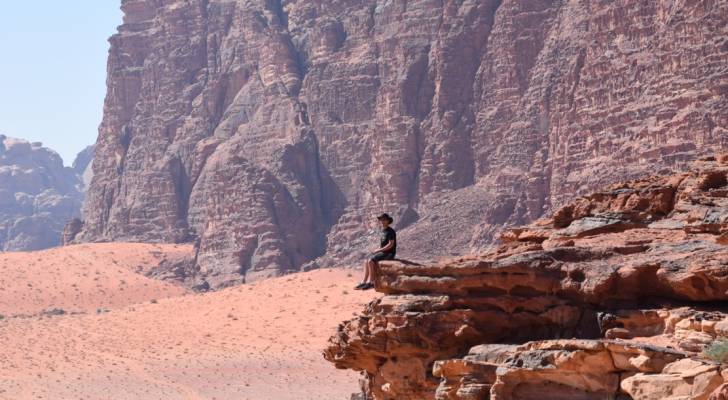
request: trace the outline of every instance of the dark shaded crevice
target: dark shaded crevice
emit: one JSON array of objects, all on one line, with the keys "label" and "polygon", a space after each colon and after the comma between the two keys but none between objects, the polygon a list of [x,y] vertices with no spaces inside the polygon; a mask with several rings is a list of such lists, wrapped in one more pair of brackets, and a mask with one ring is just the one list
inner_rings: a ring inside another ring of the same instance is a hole
[{"label": "dark shaded crevice", "polygon": [[279,32],[285,36],[285,43],[296,55],[296,62],[298,65],[300,77],[303,77],[305,68],[300,59],[301,55],[297,48],[294,44],[292,39],[292,35],[289,29],[289,20],[288,15],[285,11],[281,0],[271,0],[268,4],[270,7],[270,11],[272,11],[276,17],[281,32]]},{"label": "dark shaded crevice", "polygon": [[[288,263],[287,268],[280,268],[283,270],[291,270],[296,264],[293,258],[292,250],[288,247],[291,243],[285,240],[288,236],[283,228],[284,226],[279,215],[279,211],[277,206],[276,195],[281,195],[286,197],[286,201],[283,203],[292,204],[297,204],[293,196],[286,186],[281,182],[271,172],[266,169],[261,169],[260,172],[264,175],[268,175],[272,181],[275,188],[266,198],[269,202],[268,207],[271,219],[271,224],[275,227],[277,235],[283,239],[283,243],[286,247],[282,252]],[[257,248],[259,243],[257,239],[256,244],[253,249]],[[263,192],[264,196],[267,193]]]},{"label": "dark shaded crevice", "polygon": [[298,183],[306,188],[305,195],[310,209],[302,209],[311,219],[311,230],[312,248],[307,248],[303,253],[302,263],[293,263],[294,267],[298,267],[325,254],[326,248],[326,238],[336,222],[343,213],[346,206],[346,199],[344,195],[331,177],[322,161],[317,136],[308,128],[304,128],[303,139],[294,145],[287,147],[282,156],[280,170],[286,179]]},{"label": "dark shaded crevice", "polygon": [[485,26],[483,34],[483,38],[472,51],[473,64],[467,75],[467,80],[472,83],[461,101],[461,108],[457,110],[456,123],[453,129],[462,131],[464,135],[461,139],[464,145],[465,153],[458,156],[464,159],[459,163],[464,166],[458,175],[462,176],[460,184],[455,189],[475,184],[476,164],[473,142],[473,130],[475,129],[474,104],[476,77],[480,68],[480,60],[487,56],[489,49],[490,38],[496,23],[496,17],[503,3],[503,0],[495,0],[489,6],[484,22]]},{"label": "dark shaded crevice", "polygon": [[128,151],[131,143],[132,135],[131,129],[128,125],[124,125],[122,128],[122,133],[119,142],[122,147],[125,156]]},{"label": "dark shaded crevice", "polygon": [[367,32],[369,36],[373,35],[376,24],[375,22],[376,20],[376,10],[377,6],[376,4],[369,6],[368,13],[368,17],[366,23],[367,28]]},{"label": "dark shaded crevice", "polygon": [[[257,235],[253,244],[245,248],[238,251],[237,254],[239,268],[238,273],[241,277],[243,279],[243,283],[245,283],[245,278],[247,271],[251,269],[253,264],[253,260],[252,259],[259,244],[259,239]],[[195,264],[196,266],[196,259]]]},{"label": "dark shaded crevice", "polygon": [[569,109],[573,111],[575,107],[574,104],[575,93],[577,89],[580,82],[581,74],[585,62],[586,52],[586,48],[581,48],[577,56],[573,72],[572,73],[573,84],[569,92],[568,101]]},{"label": "dark shaded crevice", "polygon": [[277,18],[280,25],[282,29],[288,31],[289,23],[288,15],[285,11],[283,7],[282,0],[271,0],[266,4],[269,10],[274,13]]},{"label": "dark shaded crevice", "polygon": [[126,158],[131,144],[132,138],[132,129],[127,125],[123,125],[121,129],[121,135],[119,139],[119,143],[121,147],[121,158],[117,166],[117,180],[119,186],[121,183],[121,178],[123,174],[125,167]]},{"label": "dark shaded crevice", "polygon": [[[301,87],[308,70],[308,63],[307,58],[303,51],[297,47],[293,40],[293,36],[289,29],[289,20],[288,15],[284,9],[282,0],[270,0],[266,5],[269,11],[271,11],[276,17],[278,25],[278,31],[277,33],[281,35],[280,39],[289,50],[291,52],[298,76],[301,82]],[[300,86],[293,90],[284,85],[286,94],[293,98],[297,98],[301,89]]]},{"label": "dark shaded crevice", "polygon": [[669,206],[669,212],[668,210],[665,214],[665,218],[666,217],[671,214],[673,210],[674,210],[677,203],[680,192],[678,189],[679,189],[686,177],[687,176],[684,176],[675,184],[673,193],[672,194]]},{"label": "dark shaded crevice", "polygon": [[319,198],[322,199],[321,206],[321,213],[327,226],[325,230],[327,234],[343,213],[347,202],[343,193],[335,182],[331,177],[321,159],[319,144],[316,136],[312,133],[314,147],[315,173],[318,183],[319,194]]},{"label": "dark shaded crevice", "polygon": [[295,58],[296,64],[302,84],[305,78],[308,73],[309,67],[308,62],[308,58],[306,54],[298,48],[296,47],[291,38],[289,32],[288,39],[290,48],[294,51],[296,57]]},{"label": "dark shaded crevice", "polygon": [[175,191],[175,196],[178,201],[178,207],[177,214],[178,220],[187,224],[187,220],[189,208],[189,204],[192,188],[191,180],[183,163],[179,157],[175,157],[169,161],[169,169],[172,181]]},{"label": "dark shaded crevice", "polygon": [[[108,186],[104,185],[102,188],[101,197],[103,201],[104,206],[101,213],[101,219],[99,222],[99,233],[102,237],[109,238],[109,233],[107,230],[109,220],[112,207],[113,207],[114,200],[113,191],[111,194],[107,193]],[[121,178],[117,178],[117,185],[120,185]]]},{"label": "dark shaded crevice", "polygon": [[712,189],[717,189],[722,187],[728,185],[728,177],[725,171],[713,171],[706,174],[701,177],[701,181],[699,185],[699,189],[705,191],[709,191]]},{"label": "dark shaded crevice", "polygon": [[[434,78],[430,74],[429,70],[431,59],[429,55],[431,48],[429,44],[417,53],[417,58],[409,67],[405,80],[402,85],[403,91],[407,92],[409,87],[413,88],[414,95],[409,99],[405,97],[406,105],[406,111],[410,116],[414,117],[417,122],[413,128],[413,152],[415,156],[413,173],[407,196],[409,210],[415,210],[419,201],[419,185],[425,146],[425,140],[422,130],[422,121],[431,113],[435,92]],[[402,229],[409,223],[415,222],[410,216],[409,221],[403,220],[398,223],[398,228]]]}]

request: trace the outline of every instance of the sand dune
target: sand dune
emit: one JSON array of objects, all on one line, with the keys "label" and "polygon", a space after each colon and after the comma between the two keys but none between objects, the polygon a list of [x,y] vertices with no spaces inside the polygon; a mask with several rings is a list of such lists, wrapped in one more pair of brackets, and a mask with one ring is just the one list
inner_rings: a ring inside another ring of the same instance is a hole
[{"label": "sand dune", "polygon": [[187,294],[172,298],[157,295],[158,300],[129,305],[103,313],[23,318],[6,318],[0,322],[0,340],[4,345],[0,350],[0,399],[276,399],[346,399],[357,387],[358,374],[332,368],[321,356],[321,349],[340,321],[361,310],[363,304],[375,297],[375,293],[351,290],[358,277],[358,271],[334,270],[319,270],[295,274],[206,294]]},{"label": "sand dune", "polygon": [[181,295],[187,290],[172,284],[148,278],[136,272],[158,265],[165,258],[170,259],[184,256],[192,250],[190,245],[124,243],[99,243],[69,246],[34,252],[0,253],[0,314],[7,317],[18,314],[35,314],[45,310],[56,308],[69,312],[90,312],[102,308],[112,309],[148,300]]}]

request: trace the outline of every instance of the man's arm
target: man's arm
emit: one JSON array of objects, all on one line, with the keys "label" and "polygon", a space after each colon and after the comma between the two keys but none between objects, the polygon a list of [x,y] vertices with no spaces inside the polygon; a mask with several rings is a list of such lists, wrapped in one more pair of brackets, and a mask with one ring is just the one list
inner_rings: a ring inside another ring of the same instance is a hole
[{"label": "man's arm", "polygon": [[374,251],[375,253],[378,252],[385,252],[393,248],[395,244],[395,239],[390,239],[388,243],[385,246],[378,249]]}]

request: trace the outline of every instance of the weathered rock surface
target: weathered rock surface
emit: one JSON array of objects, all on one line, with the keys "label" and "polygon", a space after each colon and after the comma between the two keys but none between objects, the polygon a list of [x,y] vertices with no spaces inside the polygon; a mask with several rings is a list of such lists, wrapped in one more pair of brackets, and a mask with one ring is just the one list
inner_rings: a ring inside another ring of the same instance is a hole
[{"label": "weathered rock surface", "polygon": [[69,219],[79,216],[83,194],[80,187],[80,182],[73,169],[64,167],[62,160],[58,154],[39,143],[32,143],[22,140],[0,135],[0,251],[19,251],[44,249],[58,245],[64,225]]},{"label": "weathered rock surface", "polygon": [[605,399],[706,399],[720,395],[727,373],[721,374],[722,366],[704,358],[701,352],[717,338],[728,336],[728,246],[721,239],[728,230],[728,159],[722,157],[697,160],[688,172],[626,182],[577,199],[556,210],[551,217],[502,233],[500,246],[486,253],[428,263],[382,262],[375,288],[386,295],[368,305],[362,315],[342,324],[324,355],[339,368],[362,370],[366,380],[366,395],[374,399]]},{"label": "weathered rock surface", "polygon": [[396,0],[251,0],[123,0],[124,23],[110,41],[108,92],[80,241],[129,240],[178,242],[199,239],[197,267],[215,288],[307,266],[358,263],[375,213],[385,210],[394,215],[401,232],[401,256],[464,254],[487,247],[502,225],[527,223],[589,189],[667,168],[682,168],[686,161],[728,146],[728,70],[728,4],[724,0],[661,2],[634,1]]}]

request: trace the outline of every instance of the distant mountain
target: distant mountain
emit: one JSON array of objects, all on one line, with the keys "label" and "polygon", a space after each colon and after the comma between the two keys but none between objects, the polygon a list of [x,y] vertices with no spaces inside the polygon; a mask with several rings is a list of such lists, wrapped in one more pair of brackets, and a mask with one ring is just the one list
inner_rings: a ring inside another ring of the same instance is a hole
[{"label": "distant mountain", "polygon": [[[80,209],[83,198],[84,184],[80,174],[70,167],[64,167],[61,157],[55,152],[39,143],[0,135],[0,251],[19,251],[45,249],[60,244],[60,235],[66,222],[73,218],[80,217]],[[79,170],[85,171],[88,167],[93,150],[87,148],[77,160]]]}]

